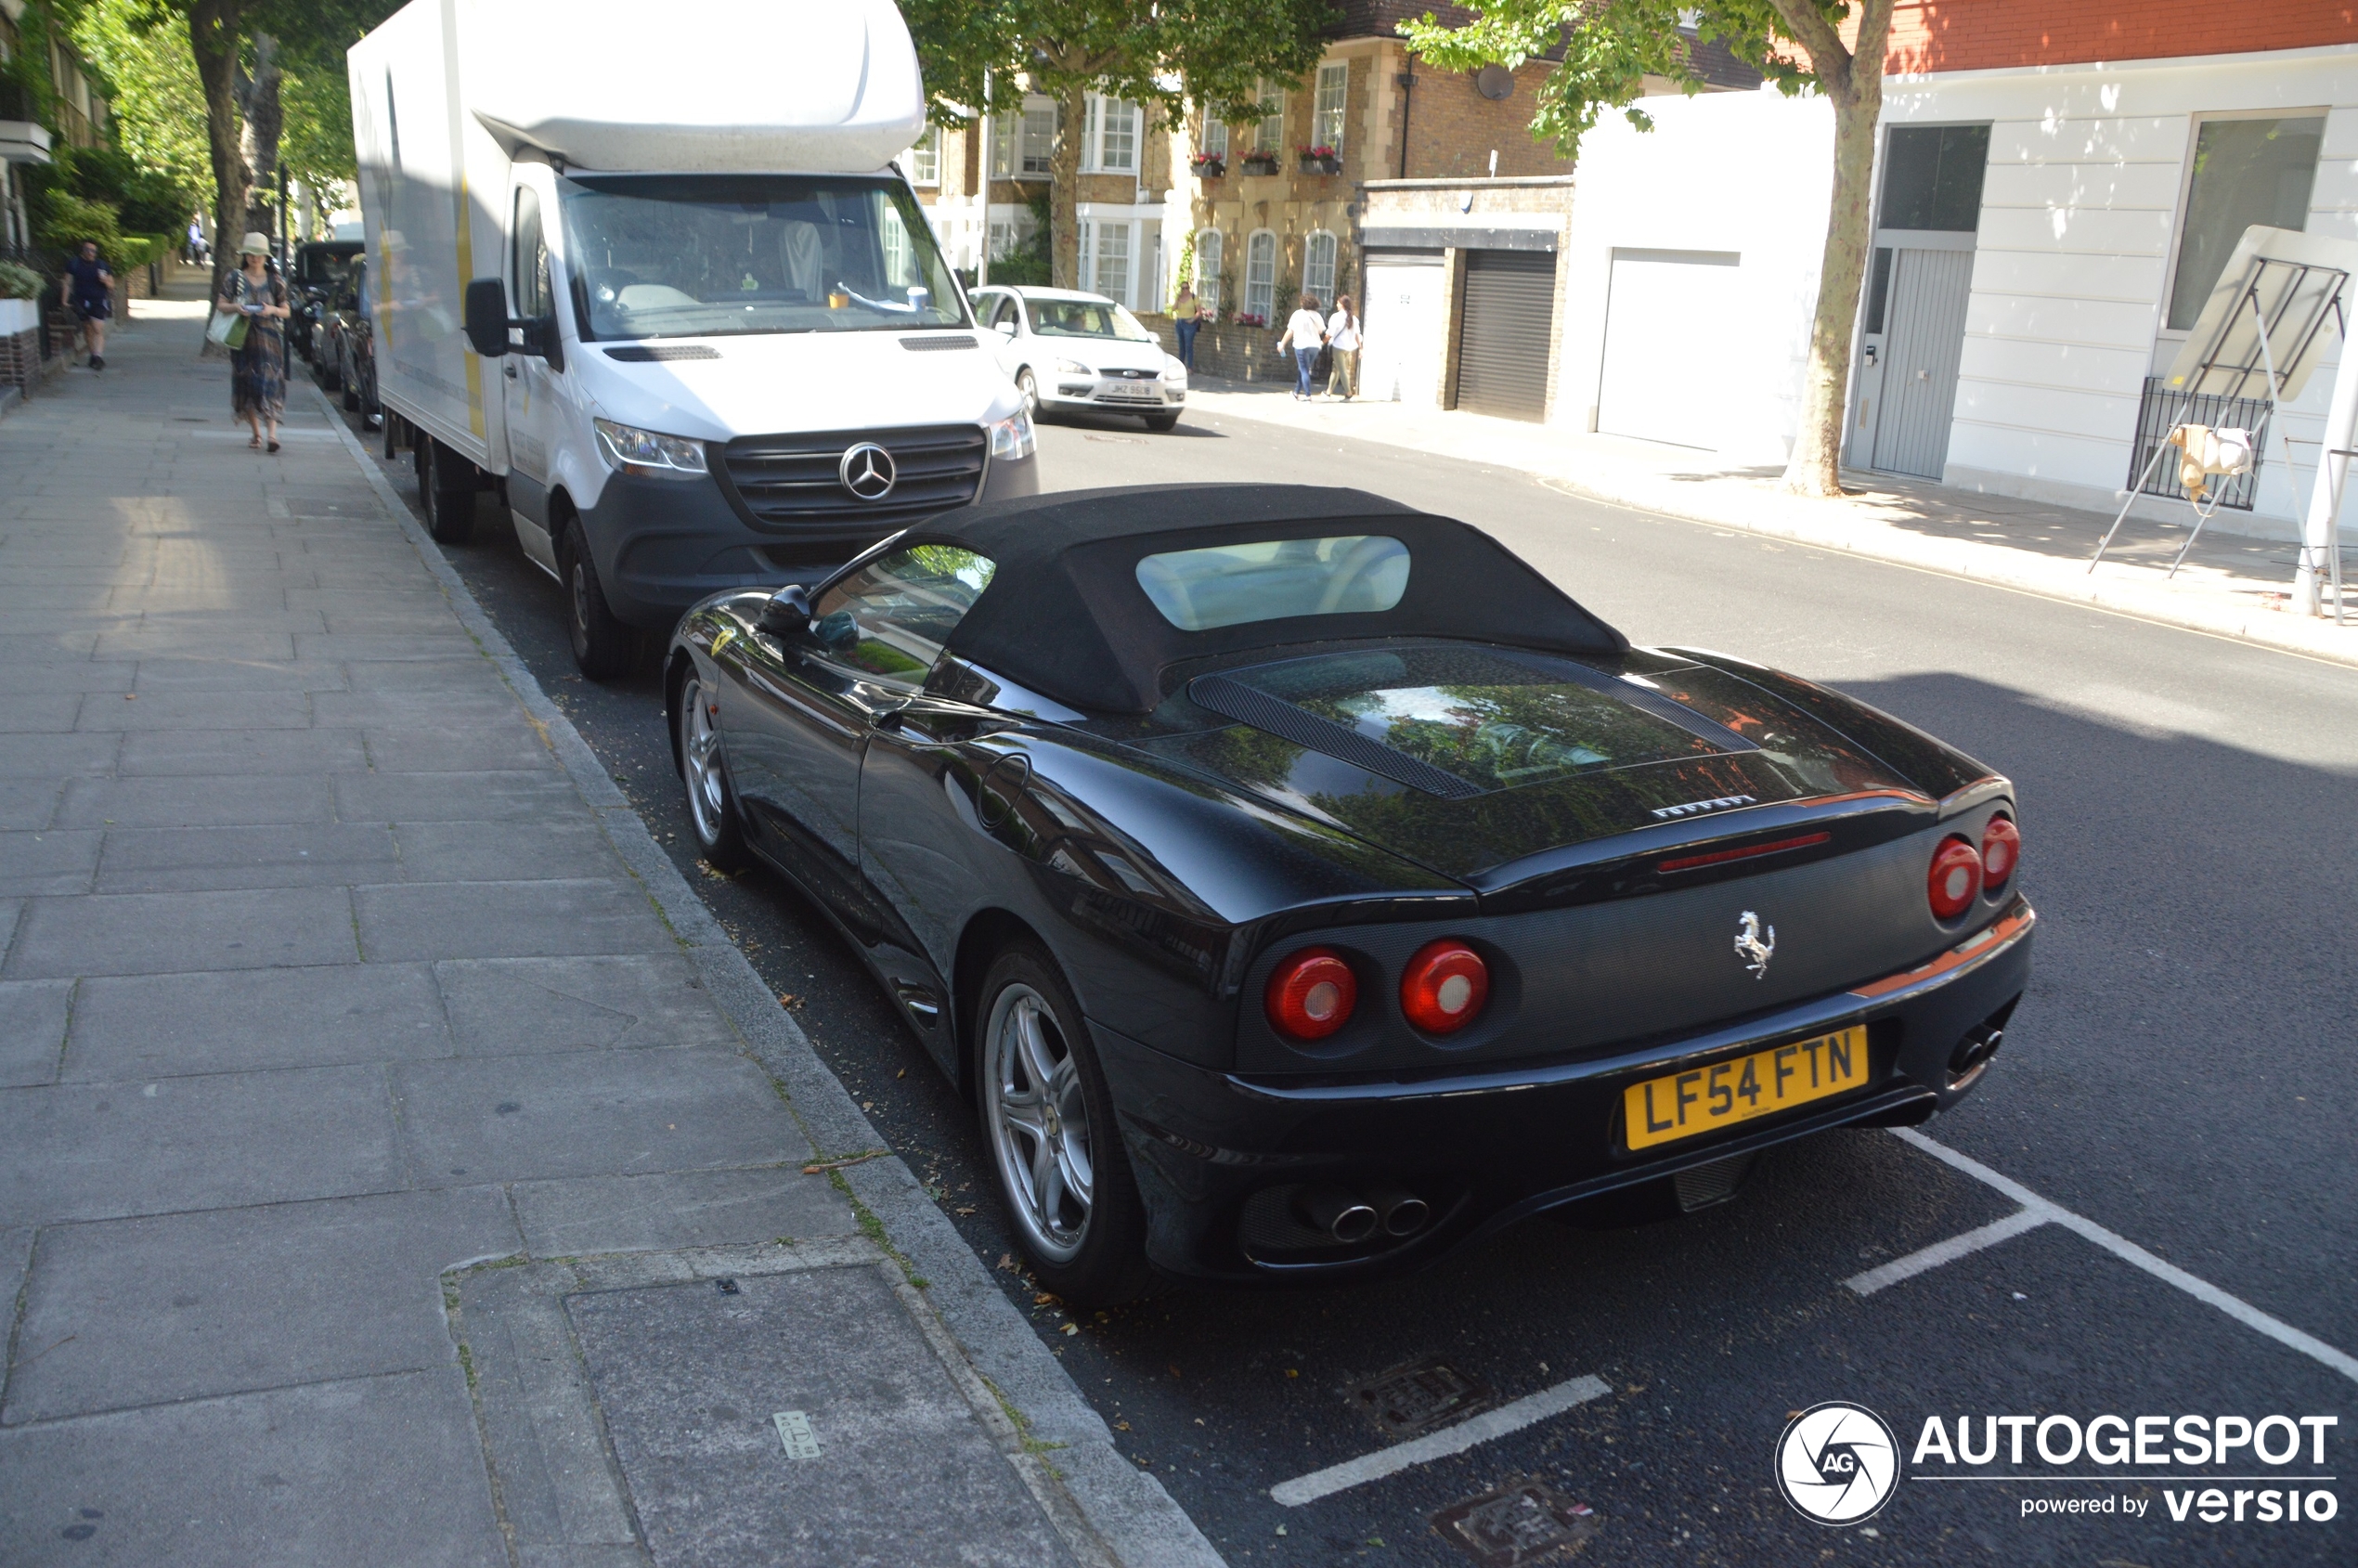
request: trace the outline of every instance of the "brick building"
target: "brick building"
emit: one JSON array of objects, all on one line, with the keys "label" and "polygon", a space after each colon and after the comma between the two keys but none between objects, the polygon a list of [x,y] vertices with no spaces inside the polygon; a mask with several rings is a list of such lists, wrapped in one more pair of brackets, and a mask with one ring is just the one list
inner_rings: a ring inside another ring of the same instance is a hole
[{"label": "brick building", "polygon": [[[2358,240],[2358,10],[2345,0],[2255,0],[2233,8],[2170,0],[2128,8],[2105,0],[1901,0],[1889,47],[1871,250],[1845,425],[1851,465],[2109,512],[2171,416],[2161,382],[2235,242],[2252,223]],[[1823,101],[1756,94],[1662,103],[1650,136],[1608,121],[1587,140],[1564,263],[1557,420],[1600,431],[1713,449],[1739,461],[1781,462],[1791,447],[1830,191],[1833,120]],[[2229,498],[2279,532],[2307,492],[2333,375],[2326,369],[2275,418],[2256,481],[2238,481]],[[2211,423],[2253,423],[2269,415],[2259,406],[2209,411]],[[2165,471],[2145,507],[2183,515]],[[2296,473],[2287,479],[2279,433],[2293,437]]]}]

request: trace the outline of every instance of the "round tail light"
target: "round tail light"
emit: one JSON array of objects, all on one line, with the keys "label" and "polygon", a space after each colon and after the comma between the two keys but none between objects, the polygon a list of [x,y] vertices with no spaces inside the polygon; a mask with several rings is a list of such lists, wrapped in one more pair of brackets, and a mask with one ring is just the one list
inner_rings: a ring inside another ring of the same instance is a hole
[{"label": "round tail light", "polygon": [[1993,892],[2006,884],[2020,860],[2020,835],[2015,821],[2003,815],[1992,816],[1983,835],[1981,849],[1984,886]]},{"label": "round tail light", "polygon": [[1402,1011],[1415,1027],[1429,1034],[1448,1034],[1465,1026],[1480,1014],[1487,996],[1489,978],[1486,964],[1471,947],[1459,940],[1445,939],[1427,943],[1408,961],[1400,987]]},{"label": "round tail light", "polygon": [[1956,918],[1967,909],[1980,891],[1983,858],[1965,838],[1952,835],[1942,841],[1933,856],[1927,878],[1928,900],[1933,915],[1943,921]]},{"label": "round tail light", "polygon": [[1269,978],[1264,992],[1264,1007],[1269,1021],[1281,1034],[1298,1041],[1318,1040],[1336,1032],[1349,1020],[1356,1001],[1356,978],[1349,965],[1329,949],[1311,948],[1296,953],[1280,963]]}]

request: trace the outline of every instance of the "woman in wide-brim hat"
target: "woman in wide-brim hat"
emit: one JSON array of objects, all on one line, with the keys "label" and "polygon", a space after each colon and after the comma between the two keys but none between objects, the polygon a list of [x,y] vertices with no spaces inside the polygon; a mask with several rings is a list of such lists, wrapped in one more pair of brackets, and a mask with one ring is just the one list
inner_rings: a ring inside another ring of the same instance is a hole
[{"label": "woman in wide-brim hat", "polygon": [[226,311],[245,313],[248,324],[243,345],[232,351],[232,396],[234,416],[248,422],[253,433],[249,446],[261,449],[266,445],[271,454],[280,450],[278,427],[284,412],[286,365],[283,324],[290,313],[284,281],[272,276],[267,266],[268,241],[261,232],[247,232],[240,247],[240,267],[227,275],[218,307]]}]

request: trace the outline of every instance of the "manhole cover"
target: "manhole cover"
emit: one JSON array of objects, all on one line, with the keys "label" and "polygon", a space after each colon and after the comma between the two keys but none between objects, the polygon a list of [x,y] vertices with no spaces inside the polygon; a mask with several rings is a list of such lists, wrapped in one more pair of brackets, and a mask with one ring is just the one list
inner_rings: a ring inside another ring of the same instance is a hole
[{"label": "manhole cover", "polygon": [[1497,1398],[1483,1381],[1431,1358],[1389,1370],[1350,1390],[1351,1401],[1386,1435],[1395,1440],[1410,1438],[1491,1406]]},{"label": "manhole cover", "polygon": [[1590,1509],[1530,1478],[1516,1478],[1501,1488],[1456,1504],[1433,1516],[1432,1523],[1440,1534],[1486,1568],[1509,1568],[1574,1555],[1597,1533],[1598,1525]]}]

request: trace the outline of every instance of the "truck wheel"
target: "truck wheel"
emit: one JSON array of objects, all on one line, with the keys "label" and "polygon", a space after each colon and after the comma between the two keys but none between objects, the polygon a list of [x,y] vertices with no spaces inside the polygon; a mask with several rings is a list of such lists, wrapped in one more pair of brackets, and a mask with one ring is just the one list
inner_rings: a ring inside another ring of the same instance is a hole
[{"label": "truck wheel", "polygon": [[573,653],[581,674],[594,680],[606,680],[628,672],[637,652],[635,634],[612,613],[596,573],[594,561],[577,521],[565,526],[556,547],[560,576],[566,591],[568,628]]},{"label": "truck wheel", "polygon": [[313,356],[313,364],[317,379],[323,390],[332,393],[341,390],[343,385],[341,340],[332,354],[319,354]]},{"label": "truck wheel", "polygon": [[418,478],[421,502],[430,536],[438,543],[454,546],[464,545],[472,538],[475,498],[473,465],[431,436],[421,436],[418,449]]}]

